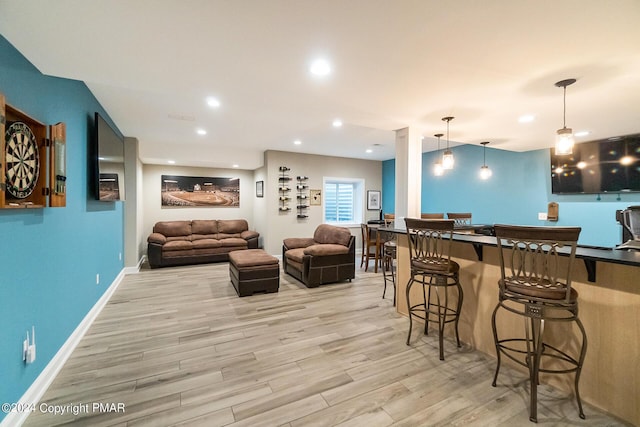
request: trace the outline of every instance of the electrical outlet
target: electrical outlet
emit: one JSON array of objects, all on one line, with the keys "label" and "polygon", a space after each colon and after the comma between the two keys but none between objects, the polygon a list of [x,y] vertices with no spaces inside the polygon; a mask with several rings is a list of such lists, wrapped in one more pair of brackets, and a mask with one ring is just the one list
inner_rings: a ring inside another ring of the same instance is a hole
[{"label": "electrical outlet", "polygon": [[36,353],[35,330],[35,326],[32,326],[32,333],[30,338],[28,330],[26,334],[26,338],[23,342],[23,350],[22,355],[23,353],[22,359],[26,364],[30,364],[34,362],[36,358]]},{"label": "electrical outlet", "polygon": [[99,284],[100,282],[100,278],[99,274],[96,274],[96,284]]},{"label": "electrical outlet", "polygon": [[545,221],[547,220],[547,213],[545,212],[539,212],[538,215],[538,220]]},{"label": "electrical outlet", "polygon": [[34,362],[36,358],[36,344],[31,344],[33,345],[29,345],[26,356],[26,360],[25,360],[27,364],[30,364]]}]

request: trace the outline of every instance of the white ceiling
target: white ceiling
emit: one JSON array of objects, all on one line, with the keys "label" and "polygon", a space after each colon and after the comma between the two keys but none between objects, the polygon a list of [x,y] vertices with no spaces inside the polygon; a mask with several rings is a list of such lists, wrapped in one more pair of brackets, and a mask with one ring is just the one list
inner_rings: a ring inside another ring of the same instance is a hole
[{"label": "white ceiling", "polygon": [[[425,136],[425,150],[437,148],[433,134],[446,131],[442,116],[456,116],[450,126],[451,143],[491,142],[490,147],[518,151],[551,147],[556,129],[562,128],[562,90],[553,85],[559,80],[576,77],[577,83],[567,88],[567,126],[592,132],[585,140],[640,132],[640,1],[636,0],[414,0],[0,0],[0,32],[44,74],[84,81],[124,134],[139,139],[142,162],[164,164],[171,159],[182,165],[255,169],[263,163],[262,152],[267,149],[382,160],[395,157],[393,130],[412,125]],[[325,57],[332,65],[332,74],[321,80],[307,71],[315,57]],[[223,105],[215,110],[206,106],[205,97],[216,96]],[[535,114],[535,121],[526,125],[517,122],[521,114]],[[335,117],[345,122],[341,129],[330,126]],[[196,135],[195,128],[207,129],[207,136]]]}]

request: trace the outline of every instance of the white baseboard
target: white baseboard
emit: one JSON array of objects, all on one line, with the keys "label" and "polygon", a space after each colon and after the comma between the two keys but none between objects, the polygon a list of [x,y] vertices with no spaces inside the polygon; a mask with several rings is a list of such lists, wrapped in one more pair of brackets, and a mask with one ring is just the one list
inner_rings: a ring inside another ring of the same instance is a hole
[{"label": "white baseboard", "polygon": [[[126,274],[125,269],[123,269],[102,296],[91,309],[40,374],[20,399],[19,402],[25,404],[37,404],[53,381],[93,322],[104,307],[119,285]],[[0,427],[8,427],[21,426],[25,421],[29,414],[28,410],[23,412],[10,412],[0,423]]]},{"label": "white baseboard", "polygon": [[142,265],[146,259],[146,255],[143,255],[138,262],[136,266],[132,267],[125,267],[123,271],[125,275],[133,274],[137,274],[140,270]]}]

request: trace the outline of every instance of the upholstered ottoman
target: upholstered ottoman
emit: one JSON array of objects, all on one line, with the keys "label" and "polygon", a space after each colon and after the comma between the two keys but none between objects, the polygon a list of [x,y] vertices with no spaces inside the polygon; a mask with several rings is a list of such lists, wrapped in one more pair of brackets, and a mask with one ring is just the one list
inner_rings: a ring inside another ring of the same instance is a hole
[{"label": "upholstered ottoman", "polygon": [[249,249],[245,250],[233,251],[229,253],[229,272],[231,281],[236,291],[240,297],[252,295],[261,292],[271,293],[278,292],[280,271],[278,259],[268,254],[263,249]]}]

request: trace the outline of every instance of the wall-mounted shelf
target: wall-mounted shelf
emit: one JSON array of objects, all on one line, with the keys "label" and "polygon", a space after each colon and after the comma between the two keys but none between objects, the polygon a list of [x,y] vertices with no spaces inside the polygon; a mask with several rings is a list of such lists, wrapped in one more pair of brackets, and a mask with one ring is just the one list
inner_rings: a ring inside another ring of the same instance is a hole
[{"label": "wall-mounted shelf", "polygon": [[278,181],[279,205],[278,211],[285,213],[291,211],[291,209],[289,206],[289,202],[291,199],[290,193],[291,189],[290,186],[290,182],[292,178],[287,174],[291,169],[285,166],[279,166],[280,175]]},{"label": "wall-mounted shelf", "polygon": [[297,176],[297,183],[296,187],[297,193],[297,212],[298,210],[297,219],[303,219],[308,218],[307,210],[309,207],[309,188],[307,184],[308,176]]}]

